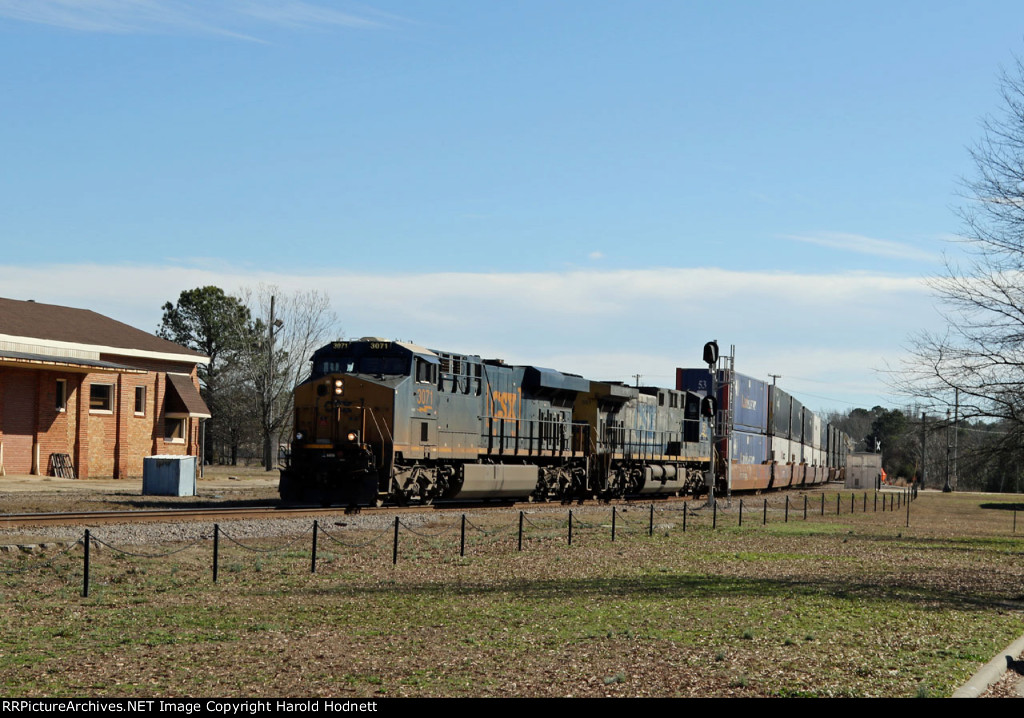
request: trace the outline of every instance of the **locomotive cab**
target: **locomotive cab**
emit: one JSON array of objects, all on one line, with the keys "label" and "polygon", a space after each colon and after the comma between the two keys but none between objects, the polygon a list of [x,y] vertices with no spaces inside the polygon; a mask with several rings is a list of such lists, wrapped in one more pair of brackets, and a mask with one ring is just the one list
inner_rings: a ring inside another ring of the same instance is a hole
[{"label": "locomotive cab", "polygon": [[396,408],[400,411],[402,402],[397,399],[410,382],[428,383],[437,377],[437,358],[428,350],[404,343],[371,338],[354,341],[333,342],[313,354],[311,376],[295,389],[295,416],[292,449],[288,464],[282,471],[279,491],[284,503],[309,502],[327,504],[365,505],[375,503],[389,492],[388,484],[396,439]]}]

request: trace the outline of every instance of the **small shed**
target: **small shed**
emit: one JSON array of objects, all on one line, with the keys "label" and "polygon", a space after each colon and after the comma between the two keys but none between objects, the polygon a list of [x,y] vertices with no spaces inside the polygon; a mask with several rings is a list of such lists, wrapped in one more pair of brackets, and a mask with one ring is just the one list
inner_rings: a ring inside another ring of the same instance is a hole
[{"label": "small shed", "polygon": [[862,452],[848,454],[847,459],[845,478],[845,488],[869,490],[879,488],[882,471],[882,454]]}]

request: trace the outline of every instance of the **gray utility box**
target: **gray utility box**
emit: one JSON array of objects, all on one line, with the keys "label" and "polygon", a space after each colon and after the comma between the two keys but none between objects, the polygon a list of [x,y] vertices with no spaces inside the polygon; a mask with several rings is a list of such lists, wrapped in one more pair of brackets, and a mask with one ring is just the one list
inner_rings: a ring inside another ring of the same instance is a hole
[{"label": "gray utility box", "polygon": [[161,456],[144,457],[143,484],[142,495],[187,496],[196,496],[196,456]]}]

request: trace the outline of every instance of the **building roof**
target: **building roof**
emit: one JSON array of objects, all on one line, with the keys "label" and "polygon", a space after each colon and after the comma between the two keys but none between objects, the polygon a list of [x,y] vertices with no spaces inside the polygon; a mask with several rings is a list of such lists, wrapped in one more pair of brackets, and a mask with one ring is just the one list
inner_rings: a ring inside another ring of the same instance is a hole
[{"label": "building roof", "polygon": [[206,364],[206,357],[199,353],[131,326],[89,310],[12,299],[0,298],[0,348],[15,350],[31,347],[34,353],[53,354],[55,349],[58,355],[77,350],[86,352],[163,359]]}]

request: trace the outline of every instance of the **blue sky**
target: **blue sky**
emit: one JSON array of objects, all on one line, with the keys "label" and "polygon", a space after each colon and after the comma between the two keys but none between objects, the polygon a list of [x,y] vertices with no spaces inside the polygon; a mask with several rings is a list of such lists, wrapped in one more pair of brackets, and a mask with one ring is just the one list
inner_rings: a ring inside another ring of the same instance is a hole
[{"label": "blue sky", "polygon": [[600,377],[670,385],[675,366],[694,365],[707,338],[737,346],[737,369],[753,375],[782,374],[781,384],[818,410],[897,403],[878,371],[897,362],[912,332],[942,327],[922,278],[942,272],[941,254],[957,252],[959,179],[973,172],[967,148],[980,136],[979,118],[999,110],[998,70],[1013,63],[1024,37],[1024,4],[1007,2],[596,2],[197,0],[0,0],[0,296],[88,307],[151,331],[160,320],[160,305],[185,289],[212,283],[231,291],[261,282],[327,291],[346,334],[405,338],[442,349],[504,357]]}]

